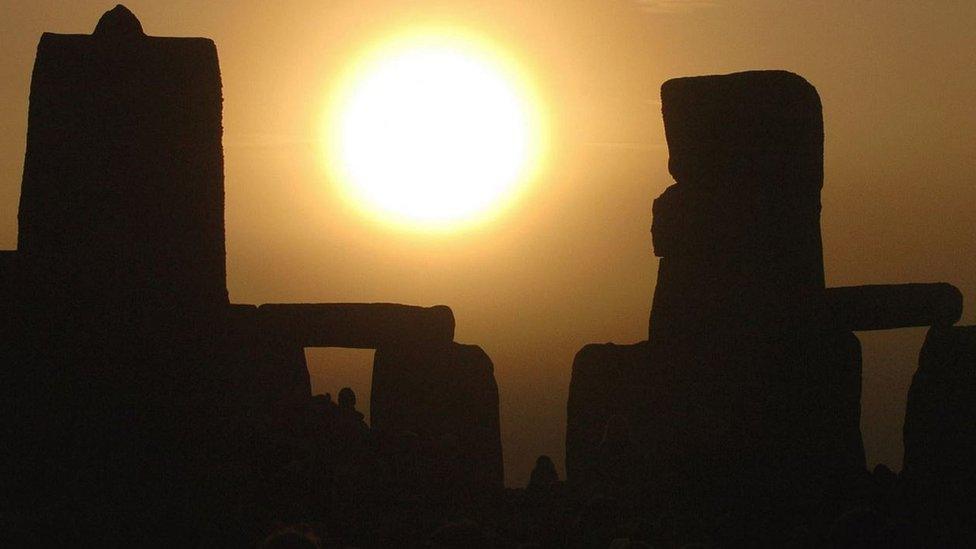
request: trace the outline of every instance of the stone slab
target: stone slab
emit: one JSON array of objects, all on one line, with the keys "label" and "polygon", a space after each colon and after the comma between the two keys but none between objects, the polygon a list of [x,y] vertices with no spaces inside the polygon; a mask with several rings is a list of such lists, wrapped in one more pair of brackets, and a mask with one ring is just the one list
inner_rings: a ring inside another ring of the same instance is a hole
[{"label": "stone slab", "polygon": [[889,329],[928,326],[951,326],[961,318],[963,304],[963,297],[959,289],[949,283],[916,283],[912,284],[873,285],[827,288],[826,300],[836,322],[845,328],[856,331]]},{"label": "stone slab", "polygon": [[271,333],[283,334],[306,347],[336,347],[376,349],[382,347],[422,344],[449,344],[454,338],[455,319],[450,308],[442,305],[425,307],[387,303],[319,303],[315,304],[264,304],[257,309],[264,328]]}]

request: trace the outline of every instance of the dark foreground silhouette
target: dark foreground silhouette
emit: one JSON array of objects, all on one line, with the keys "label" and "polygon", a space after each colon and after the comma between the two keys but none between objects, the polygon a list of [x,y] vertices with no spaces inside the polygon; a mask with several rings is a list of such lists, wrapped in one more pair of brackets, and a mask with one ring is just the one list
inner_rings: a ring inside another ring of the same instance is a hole
[{"label": "dark foreground silhouette", "polygon": [[[648,340],[634,345],[591,345],[575,360],[567,420],[567,480],[562,482],[550,457],[539,456],[526,489],[503,489],[497,389],[491,361],[479,347],[454,342],[454,316],[449,308],[382,304],[229,304],[226,290],[220,78],[215,45],[207,39],[146,37],[136,16],[120,5],[103,16],[92,35],[43,35],[32,79],[17,251],[0,252],[3,476],[0,536],[11,546],[70,545],[324,547],[595,547],[787,545],[875,546],[964,544],[975,541],[972,503],[976,490],[976,331],[956,326],[963,305],[958,289],[943,283],[825,289],[819,224],[823,142],[821,106],[815,88],[791,72],[769,71],[670,80],[661,89],[673,184],[654,202],[653,246],[661,261]],[[909,396],[903,473],[866,469],[860,431],[860,345],[852,331],[932,325]],[[303,352],[309,346],[376,348],[368,426],[351,390],[312,396]]]}]

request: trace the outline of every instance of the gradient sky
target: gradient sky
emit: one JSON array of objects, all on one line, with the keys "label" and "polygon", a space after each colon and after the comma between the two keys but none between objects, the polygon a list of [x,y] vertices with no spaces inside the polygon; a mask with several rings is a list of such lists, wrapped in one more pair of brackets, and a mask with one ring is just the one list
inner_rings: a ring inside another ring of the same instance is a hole
[{"label": "gradient sky", "polygon": [[[587,342],[631,343],[645,338],[657,266],[650,244],[651,201],[670,183],[659,101],[660,84],[670,77],[774,68],[797,72],[818,88],[824,104],[826,140],[822,220],[828,285],[944,281],[957,285],[969,301],[976,293],[976,3],[899,1],[727,1],[505,0],[434,2],[357,0],[243,1],[127,1],[151,36],[210,36],[217,44],[223,76],[228,288],[237,303],[371,301],[451,305],[457,319],[457,341],[480,344],[493,359],[501,394],[502,431],[508,483],[524,483],[537,454],[551,454],[562,471],[565,408],[573,355]],[[403,27],[442,22],[486,35],[517,57],[539,86],[554,122],[549,166],[520,203],[491,225],[447,236],[419,236],[380,225],[342,203],[321,166],[318,122],[334,79],[362,49]],[[30,0],[6,0],[0,26],[0,249],[15,248],[30,74],[41,32],[88,33],[113,2]],[[905,402],[924,329],[859,334],[864,346],[863,430],[869,461],[901,468],[901,431]],[[310,351],[315,388],[335,394],[340,385],[354,385],[365,402],[371,357],[369,351]],[[973,307],[967,301],[963,322],[974,323]]]}]

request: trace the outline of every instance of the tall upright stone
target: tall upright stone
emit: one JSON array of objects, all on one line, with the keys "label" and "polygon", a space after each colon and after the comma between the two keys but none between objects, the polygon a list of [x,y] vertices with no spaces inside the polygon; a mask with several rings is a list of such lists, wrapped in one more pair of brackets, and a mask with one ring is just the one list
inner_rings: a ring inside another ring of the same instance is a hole
[{"label": "tall upright stone", "polygon": [[930,328],[920,354],[918,369],[914,375],[908,395],[904,428],[904,475],[924,487],[976,494],[976,326],[942,327]]},{"label": "tall upright stone", "polygon": [[820,99],[814,87],[798,76],[784,71],[753,71],[728,75],[681,78],[666,81],[661,90],[663,119],[669,151],[669,169],[676,182],[654,202],[652,234],[655,254],[661,258],[651,317],[651,339],[687,338],[738,328],[744,331],[781,331],[802,314],[797,307],[810,307],[809,299],[819,299],[825,287],[820,230],[820,193],[823,177],[823,129]]},{"label": "tall upright stone", "polygon": [[860,347],[852,333],[835,324],[826,301],[820,225],[820,194],[823,178],[823,110],[816,89],[798,75],[782,71],[753,71],[726,75],[673,79],[662,85],[662,110],[670,155],[668,167],[676,182],[655,201],[652,231],[655,254],[661,257],[649,331],[651,345],[664,346],[690,399],[701,401],[703,417],[729,415],[737,422],[728,443],[749,453],[760,447],[765,458],[804,461],[833,466],[864,464],[860,433]]},{"label": "tall upright stone", "polygon": [[210,309],[227,304],[223,208],[223,163],[221,141],[221,82],[215,45],[211,40],[199,38],[162,38],[146,36],[134,15],[121,5],[104,14],[92,35],[43,34],[39,45],[31,83],[27,144],[19,218],[18,252],[31,267],[31,279],[59,306],[189,309]]},{"label": "tall upright stone", "polygon": [[480,347],[451,342],[438,344],[382,346],[375,352],[371,397],[371,417],[373,430],[386,436],[396,436],[404,432],[414,432],[429,441],[447,436],[456,438],[463,464],[463,477],[471,487],[497,489],[503,486],[504,476],[500,430],[498,387],[494,375],[492,361]]},{"label": "tall upright stone", "polygon": [[670,155],[669,169],[675,180],[653,204],[653,251],[661,258],[647,342],[631,346],[588,346],[576,356],[571,387],[567,441],[567,471],[585,476],[597,450],[600,429],[610,415],[624,415],[658,479],[701,479],[705,471],[727,480],[752,470],[759,478],[773,471],[845,471],[865,465],[860,432],[860,346],[855,336],[836,320],[826,298],[820,229],[820,193],[823,177],[823,127],[820,99],[814,87],[797,75],[781,71],[755,71],[735,74],[673,79],[662,85],[662,109]]},{"label": "tall upright stone", "polygon": [[213,403],[227,393],[228,357],[219,352],[215,337],[228,307],[225,272],[221,81],[214,42],[199,38],[160,38],[147,36],[135,16],[121,5],[104,14],[91,35],[44,34],[39,43],[31,82],[26,150],[20,202],[18,245],[14,261],[4,262],[3,282],[17,286],[5,296],[5,323],[0,348],[10,383],[4,383],[4,401],[13,402],[14,447],[26,449],[15,460],[19,480],[41,501],[61,493],[92,509],[146,511],[194,491],[188,476],[192,440],[219,419]]},{"label": "tall upright stone", "polygon": [[904,424],[904,462],[902,476],[913,497],[915,509],[914,521],[918,529],[931,535],[931,545],[952,546],[970,546],[976,543],[976,508],[973,504],[976,493],[976,326],[937,326],[930,329],[920,353],[918,367],[908,392]]}]

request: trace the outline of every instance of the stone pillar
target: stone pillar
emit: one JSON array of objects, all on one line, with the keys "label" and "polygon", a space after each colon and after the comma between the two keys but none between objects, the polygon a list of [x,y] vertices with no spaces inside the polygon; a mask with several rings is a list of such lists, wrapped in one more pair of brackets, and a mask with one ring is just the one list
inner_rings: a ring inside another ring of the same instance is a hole
[{"label": "stone pillar", "polygon": [[976,326],[942,327],[930,328],[919,356],[919,364],[909,389],[904,424],[904,462],[902,474],[914,502],[913,526],[925,534],[933,546],[970,546],[976,543],[976,508],[972,505],[976,494]]},{"label": "stone pillar", "polygon": [[[151,510],[185,488],[178,501],[193,501],[193,487],[180,482],[187,469],[188,440],[211,420],[209,401],[221,398],[228,386],[212,376],[215,344],[211,337],[228,303],[225,279],[221,83],[215,44],[202,38],[160,38],[146,36],[133,14],[120,5],[102,16],[92,35],[43,34],[39,43],[31,82],[26,149],[20,205],[16,268],[3,276],[18,281],[7,304],[17,311],[5,335],[4,362],[18,379],[4,390],[16,392],[17,408],[9,417],[15,433],[19,474],[30,489],[30,503],[58,501],[88,509],[87,516],[130,516],[119,523],[148,523],[137,514],[145,511],[155,524],[166,524],[166,518]],[[51,520],[47,507],[34,515]]]},{"label": "stone pillar", "polygon": [[[820,99],[815,89],[800,76],[782,71],[755,71],[736,74],[673,79],[662,85],[662,109],[670,155],[669,169],[676,181],[654,202],[652,234],[655,254],[661,257],[647,341],[637,346],[588,346],[577,355],[571,387],[567,433],[567,467],[570,478],[588,461],[601,419],[617,413],[627,415],[632,435],[661,477],[693,479],[705,470],[727,478],[750,469],[759,476],[773,470],[835,471],[863,467],[864,457],[860,433],[860,346],[855,336],[836,321],[826,299],[820,230],[820,192],[823,176],[823,129]],[[871,323],[876,321],[866,312],[848,320]]]},{"label": "stone pillar", "polygon": [[411,431],[431,441],[447,435],[457,437],[462,459],[467,470],[465,476],[473,486],[501,488],[504,480],[500,432],[498,391],[491,360],[479,346],[452,343],[448,344],[380,347],[375,352],[371,400],[371,426],[378,434],[395,436],[404,431]]},{"label": "stone pillar", "polygon": [[[639,406],[655,399],[649,398],[655,389],[646,373],[650,350],[646,341],[632,345],[598,344],[585,345],[575,356],[573,365],[567,410],[566,461],[566,477],[575,483],[588,484],[596,476],[597,456],[610,418],[616,414],[631,418],[642,416]],[[640,423],[632,426],[634,438],[643,441],[647,423]]]},{"label": "stone pillar", "polygon": [[820,231],[820,191],[822,184],[823,132],[821,106],[816,90],[798,75],[780,71],[755,71],[728,75],[680,78],[667,81],[662,87],[662,110],[670,156],[669,169],[676,181],[655,202],[652,232],[655,255],[662,257],[651,317],[651,339],[673,339],[731,330],[781,330],[800,315],[808,300],[819,298],[825,288]]},{"label": "stone pillar", "polygon": [[228,304],[225,276],[223,160],[221,142],[221,82],[215,45],[211,40],[199,38],[163,38],[146,36],[134,15],[120,5],[103,15],[92,35],[43,34],[39,45],[31,83],[27,143],[19,216],[18,250],[39,288],[38,293],[62,308],[71,304],[87,307],[117,308],[211,309]]},{"label": "stone pillar", "polygon": [[933,327],[929,331],[919,357],[919,364],[909,389],[904,427],[904,472],[907,477],[924,484],[942,483],[946,486],[969,484],[969,489],[976,490],[976,326]]},{"label": "stone pillar", "polygon": [[655,201],[652,231],[655,254],[661,257],[649,331],[651,346],[662,349],[661,358],[674,371],[674,388],[700,407],[689,419],[692,425],[730,421],[725,447],[714,450],[733,455],[732,449],[779,462],[807,462],[834,467],[864,464],[859,430],[860,347],[852,333],[835,323],[826,301],[820,227],[820,193],[823,177],[823,125],[820,99],[814,87],[797,75],[782,71],[754,71],[727,75],[673,79],[662,85],[662,110],[670,156],[668,169],[677,181]]}]

